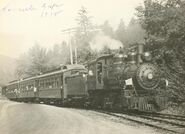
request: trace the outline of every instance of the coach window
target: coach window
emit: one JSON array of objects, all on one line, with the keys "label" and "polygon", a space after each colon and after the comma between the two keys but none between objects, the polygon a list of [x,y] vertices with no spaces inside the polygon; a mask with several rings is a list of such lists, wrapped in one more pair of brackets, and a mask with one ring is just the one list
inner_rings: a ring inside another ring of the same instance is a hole
[{"label": "coach window", "polygon": [[50,84],[53,89],[54,85],[54,80],[52,76],[50,83]]},{"label": "coach window", "polygon": [[44,79],[42,79],[41,82],[42,86],[41,84],[42,88],[44,88]]},{"label": "coach window", "polygon": [[52,87],[55,87],[55,77],[52,77]]},{"label": "coach window", "polygon": [[42,79],[40,80],[39,81],[40,85],[40,89],[44,88],[44,83]]},{"label": "coach window", "polygon": [[62,87],[65,80],[63,79],[63,75],[61,75],[61,81],[60,79],[61,83]]},{"label": "coach window", "polygon": [[55,77],[54,80],[54,87],[57,87],[57,77]]},{"label": "coach window", "polygon": [[41,83],[41,87],[43,90],[44,86],[44,80],[42,78]]},{"label": "coach window", "polygon": [[53,79],[52,76],[49,80],[49,88],[53,88]]},{"label": "coach window", "polygon": [[39,88],[42,89],[43,88],[43,84],[42,80],[39,80]]},{"label": "coach window", "polygon": [[41,83],[42,81],[41,85],[42,83],[42,87],[43,89],[45,85],[44,84],[44,79],[42,79]]},{"label": "coach window", "polygon": [[52,83],[51,85],[52,81],[52,78],[49,78],[48,81],[48,87],[51,88],[52,88]]},{"label": "coach window", "polygon": [[59,77],[56,77],[56,87],[59,87]]},{"label": "coach window", "polygon": [[51,88],[53,88],[54,84],[53,76],[52,78],[51,76],[50,83]]},{"label": "coach window", "polygon": [[65,77],[64,82],[66,85],[67,83],[67,77]]},{"label": "coach window", "polygon": [[46,88],[50,87],[49,86],[49,81],[50,80],[46,79]]},{"label": "coach window", "polygon": [[25,84],[23,82],[22,86],[24,92],[25,90]]},{"label": "coach window", "polygon": [[49,87],[48,82],[49,84],[48,79],[46,79],[45,81],[45,85],[47,89]]},{"label": "coach window", "polygon": [[43,89],[46,88],[46,79],[43,79]]},{"label": "coach window", "polygon": [[21,84],[22,91],[24,92],[24,86],[25,85]]},{"label": "coach window", "polygon": [[50,81],[47,77],[46,84],[47,86],[45,87],[49,88],[50,84]]},{"label": "coach window", "polygon": [[52,88],[51,83],[51,78],[48,78],[48,87],[51,88]]},{"label": "coach window", "polygon": [[102,73],[102,62],[98,62],[97,65],[97,75],[98,77],[97,78],[99,83],[101,83]]}]

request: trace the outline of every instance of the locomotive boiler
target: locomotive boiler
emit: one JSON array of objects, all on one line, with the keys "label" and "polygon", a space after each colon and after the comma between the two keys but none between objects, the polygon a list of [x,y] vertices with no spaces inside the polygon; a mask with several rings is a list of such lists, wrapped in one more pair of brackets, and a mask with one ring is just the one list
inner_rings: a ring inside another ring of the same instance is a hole
[{"label": "locomotive boiler", "polygon": [[142,111],[154,111],[162,109],[160,103],[165,104],[166,98],[161,96],[160,99],[157,99],[157,91],[160,89],[161,77],[160,71],[157,66],[152,63],[152,58],[150,52],[143,52],[143,45],[138,45],[126,53],[121,53],[105,55],[100,57],[94,61],[90,62],[88,65],[88,71],[89,73],[87,77],[87,85],[88,91],[90,98],[89,103],[94,107],[100,107],[106,109],[121,109],[126,110],[130,109],[130,110],[134,109]]}]

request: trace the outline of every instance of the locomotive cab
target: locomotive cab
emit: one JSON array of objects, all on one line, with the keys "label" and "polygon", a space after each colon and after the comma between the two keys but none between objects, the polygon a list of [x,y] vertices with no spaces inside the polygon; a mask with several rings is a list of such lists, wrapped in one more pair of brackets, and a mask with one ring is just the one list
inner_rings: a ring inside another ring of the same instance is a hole
[{"label": "locomotive cab", "polygon": [[106,89],[105,84],[106,84],[105,79],[106,79],[108,74],[107,75],[107,70],[109,66],[111,63],[111,62],[113,55],[105,55],[97,59],[96,64],[96,89]]}]

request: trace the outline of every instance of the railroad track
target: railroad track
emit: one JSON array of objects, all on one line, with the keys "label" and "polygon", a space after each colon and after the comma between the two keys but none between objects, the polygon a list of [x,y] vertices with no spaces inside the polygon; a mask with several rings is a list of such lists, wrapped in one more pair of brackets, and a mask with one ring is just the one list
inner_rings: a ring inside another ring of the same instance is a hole
[{"label": "railroad track", "polygon": [[184,121],[185,123],[185,116],[177,115],[169,114],[155,113],[147,112],[143,112],[139,114],[149,115],[147,116],[157,117],[165,119],[170,119],[173,120],[171,119],[175,120]]},{"label": "railroad track", "polygon": [[[88,109],[89,110],[95,111],[101,113],[109,115],[122,119],[130,121],[147,126],[152,127],[156,129],[165,131],[171,134],[175,133],[180,134],[185,134],[185,116],[176,115],[166,114],[157,113],[145,112],[124,112],[108,111],[93,109]],[[86,109],[80,108],[75,108],[77,109],[84,110],[88,110]]]},{"label": "railroad track", "polygon": [[[174,118],[172,119],[169,118],[175,115],[160,115],[161,117],[162,118],[158,117],[156,119],[156,117],[149,115],[151,114],[145,115],[145,114],[125,113],[118,113],[103,111],[98,110],[98,112],[100,112],[106,114],[122,119],[130,121],[147,126],[152,127],[156,129],[165,131],[169,133],[185,134],[185,125],[183,121],[176,120],[179,122],[177,124],[177,121],[176,123]],[[168,120],[164,120],[163,116],[164,117],[165,117],[168,116],[168,118]],[[174,121],[170,121],[173,120],[174,120]]]}]

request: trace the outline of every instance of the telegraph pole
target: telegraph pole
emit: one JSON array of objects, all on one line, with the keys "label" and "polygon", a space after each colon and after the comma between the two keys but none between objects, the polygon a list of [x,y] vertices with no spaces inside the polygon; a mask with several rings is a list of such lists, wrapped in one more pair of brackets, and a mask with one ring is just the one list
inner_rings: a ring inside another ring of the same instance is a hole
[{"label": "telegraph pole", "polygon": [[69,33],[69,40],[68,44],[69,43],[70,52],[70,56],[71,66],[73,63],[73,53],[71,41],[70,35],[70,31]]},{"label": "telegraph pole", "polygon": [[77,40],[75,39],[73,39],[74,41],[75,46],[74,44],[74,51],[75,59],[75,63],[76,65],[78,61],[77,60]]},{"label": "telegraph pole", "polygon": [[[73,50],[71,42],[72,37],[71,39],[71,33],[72,33],[76,32],[76,28],[69,28],[67,29],[62,30],[62,34],[68,34],[69,38],[68,40],[68,44],[70,49],[70,61],[72,65],[73,63]],[[76,56],[74,57],[76,58]],[[77,60],[78,59],[76,59],[76,60]],[[76,63],[76,62],[75,61],[75,63]]]},{"label": "telegraph pole", "polygon": [[[68,34],[69,35],[69,39],[68,43],[70,48],[70,60],[72,65],[73,63],[73,48],[71,42],[71,38],[72,40],[71,34],[76,32],[77,31],[77,27],[75,27],[71,28],[65,29],[61,31],[63,35],[64,34]],[[77,55],[78,57],[77,50],[77,44],[76,46],[77,43],[75,39],[74,53],[75,59],[75,63],[76,65],[78,61],[77,60]],[[92,30],[87,30],[90,32],[98,31],[102,31],[102,29],[100,28],[95,28]]]}]

